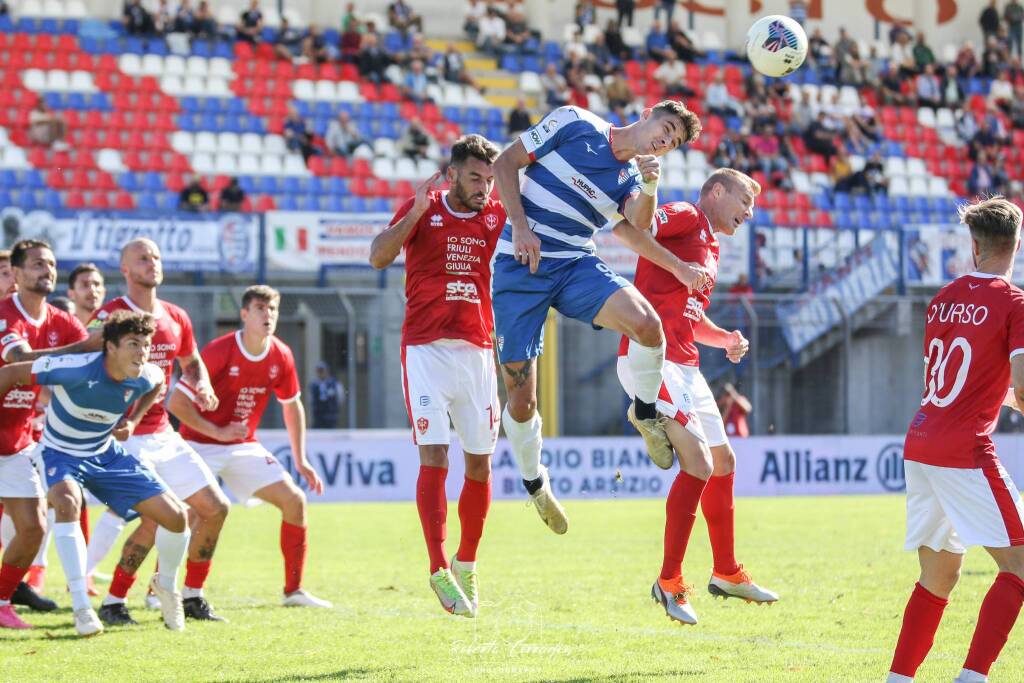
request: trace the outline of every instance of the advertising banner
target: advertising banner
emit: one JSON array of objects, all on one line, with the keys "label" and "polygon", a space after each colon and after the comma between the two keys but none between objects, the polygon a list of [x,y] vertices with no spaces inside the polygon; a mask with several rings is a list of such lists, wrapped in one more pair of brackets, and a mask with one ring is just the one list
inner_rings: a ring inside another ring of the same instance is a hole
[{"label": "advertising banner", "polygon": [[4,243],[8,245],[25,238],[43,239],[52,245],[61,265],[92,261],[105,270],[118,270],[121,248],[126,242],[138,238],[150,238],[160,247],[164,271],[169,272],[207,272],[256,273],[258,267],[260,219],[258,215],[169,213],[159,214],[75,211],[54,213],[43,211],[24,212],[14,207],[0,210],[0,218],[4,231]]}]

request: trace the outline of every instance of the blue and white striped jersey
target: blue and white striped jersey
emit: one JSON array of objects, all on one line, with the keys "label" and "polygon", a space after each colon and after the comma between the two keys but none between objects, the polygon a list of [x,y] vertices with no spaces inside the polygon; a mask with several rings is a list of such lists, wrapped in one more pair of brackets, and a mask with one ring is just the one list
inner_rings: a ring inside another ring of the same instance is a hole
[{"label": "blue and white striped jersey", "polygon": [[[565,106],[554,110],[535,126],[523,133],[520,138],[532,161],[526,168],[521,184],[522,201],[528,224],[541,240],[541,256],[555,258],[573,258],[595,252],[594,231],[612,228],[623,219],[622,212],[626,200],[641,189],[642,179],[635,160],[624,162],[614,156],[611,149],[612,125],[591,112],[577,107]],[[497,247],[497,253],[513,255],[511,223],[507,223]]]},{"label": "blue and white striped jersey", "polygon": [[113,429],[136,400],[163,382],[163,371],[155,364],[145,363],[141,376],[118,382],[112,380],[106,370],[102,353],[45,356],[33,362],[32,371],[34,384],[51,386],[51,399],[46,411],[42,442],[44,446],[78,457],[87,457],[104,452],[109,448]]}]

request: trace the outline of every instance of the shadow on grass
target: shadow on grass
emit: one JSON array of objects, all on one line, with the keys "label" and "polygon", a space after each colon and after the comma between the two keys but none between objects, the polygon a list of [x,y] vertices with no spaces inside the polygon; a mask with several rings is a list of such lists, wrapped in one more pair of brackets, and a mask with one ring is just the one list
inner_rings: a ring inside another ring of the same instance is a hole
[{"label": "shadow on grass", "polygon": [[377,679],[385,674],[389,678],[394,678],[397,673],[395,669],[351,668],[316,674],[293,675],[269,678],[217,679],[218,683],[273,683],[327,681],[370,678],[371,677]]},{"label": "shadow on grass", "polygon": [[652,679],[665,680],[681,680],[689,678],[702,678],[708,675],[709,671],[702,669],[693,669],[691,670],[657,671],[647,672],[635,672],[611,674],[603,676],[579,676],[564,678],[546,677],[534,680],[550,683],[577,683],[614,682]]}]

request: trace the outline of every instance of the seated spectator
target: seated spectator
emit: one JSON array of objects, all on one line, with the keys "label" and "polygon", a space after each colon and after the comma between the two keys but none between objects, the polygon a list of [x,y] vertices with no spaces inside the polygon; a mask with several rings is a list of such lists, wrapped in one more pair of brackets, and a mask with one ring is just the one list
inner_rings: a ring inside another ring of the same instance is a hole
[{"label": "seated spectator", "polygon": [[858,136],[867,141],[867,143],[872,144],[880,142],[882,138],[883,132],[879,123],[876,117],[874,109],[869,106],[864,106],[858,110],[850,117],[849,122],[852,127],[856,128]]},{"label": "seated spectator", "polygon": [[808,40],[808,61],[814,68],[821,79],[827,82],[834,78],[836,67],[836,63],[832,47],[825,38],[819,26],[813,32]]},{"label": "seated spectator", "polygon": [[899,34],[897,40],[891,47],[890,63],[896,65],[900,73],[903,78],[911,78],[916,75],[918,71],[913,52],[913,48],[910,35],[904,32]]},{"label": "seated spectator", "polygon": [[741,135],[741,131],[735,128],[726,128],[725,134],[721,140],[712,158],[712,167],[732,167],[745,173],[752,172],[751,152],[747,143]]},{"label": "seated spectator", "polygon": [[936,64],[936,59],[934,53],[931,48],[927,44],[924,32],[919,32],[915,43],[913,47],[912,52],[916,66],[919,71],[923,71],[926,66]]},{"label": "seated spectator", "polygon": [[903,93],[903,87],[904,81],[897,66],[890,62],[881,76],[879,86],[879,96],[883,104],[897,106],[901,106],[909,104],[911,100],[908,96]]},{"label": "seated spectator", "polygon": [[1018,129],[1024,129],[1024,85],[1018,85],[1015,89],[1015,95],[1010,104],[1009,114],[1013,128]]},{"label": "seated spectator", "polygon": [[622,67],[617,67],[614,71],[605,81],[605,98],[610,109],[615,110],[628,108],[636,98],[626,78]]},{"label": "seated spectator", "polygon": [[606,24],[604,34],[605,44],[612,55],[621,60],[626,60],[631,58],[632,50],[625,43],[621,31],[616,23],[614,19],[609,19]]},{"label": "seated spectator", "polygon": [[743,109],[739,102],[729,94],[725,81],[724,73],[719,72],[712,83],[708,85],[705,95],[705,105],[710,112],[722,117],[737,116],[743,116]]},{"label": "seated spectator", "polygon": [[615,59],[605,43],[605,36],[601,33],[596,34],[588,47],[587,61],[590,67],[589,71],[599,78],[603,78],[610,73]]},{"label": "seated spectator", "polygon": [[397,145],[400,152],[404,155],[414,160],[426,159],[431,140],[419,119],[412,119],[398,141]]},{"label": "seated spectator", "polygon": [[957,71],[955,65],[949,65],[943,70],[942,89],[942,102],[945,107],[952,109],[959,109],[964,100],[964,93],[957,76]]},{"label": "seated spectator", "polygon": [[479,20],[476,44],[481,51],[494,55],[501,55],[501,48],[506,38],[506,25],[504,19],[499,15],[494,7],[489,5],[484,16]]},{"label": "seated spectator", "polygon": [[339,40],[340,60],[345,63],[356,64],[362,44],[363,35],[362,30],[363,26],[361,21],[353,17],[350,21],[347,22],[346,27],[341,34]]},{"label": "seated spectator", "polygon": [[999,153],[999,148],[1008,144],[1010,140],[1006,133],[1002,129],[1001,123],[997,117],[992,115],[986,115],[977,123],[977,131],[970,140],[969,155],[973,158],[979,158],[983,153],[994,159]]},{"label": "seated spectator", "polygon": [[396,0],[388,6],[388,15],[389,25],[401,32],[403,35],[408,33],[411,27],[415,27],[421,33],[423,29],[422,17],[414,12],[410,6],[403,0]]},{"label": "seated spectator", "polygon": [[307,35],[302,43],[302,51],[303,57],[311,63],[323,63],[330,60],[330,53],[324,36],[322,32],[316,24],[310,24]]},{"label": "seated spectator", "polygon": [[122,16],[122,22],[127,33],[131,35],[149,35],[154,33],[155,27],[152,16],[142,5],[140,0],[127,0],[124,6]]},{"label": "seated spectator", "polygon": [[841,145],[835,148],[835,152],[829,163],[829,174],[834,186],[836,192],[848,193],[857,190],[867,191],[860,183],[861,179],[856,178],[848,154],[843,146]]},{"label": "seated spectator", "polygon": [[837,78],[839,84],[859,87],[868,83],[870,79],[871,64],[861,57],[859,45],[853,41],[838,63]]},{"label": "seated spectator", "polygon": [[301,153],[304,160],[308,161],[309,157],[318,153],[313,143],[313,135],[309,128],[308,124],[299,114],[294,105],[289,105],[282,133],[288,149],[292,151],[297,151]]},{"label": "seated spectator", "polygon": [[558,72],[555,62],[548,62],[545,70],[540,77],[541,84],[545,93],[545,101],[548,107],[552,108],[556,108],[567,104],[570,96],[566,79]]},{"label": "seated spectator", "polygon": [[789,129],[791,134],[802,136],[810,126],[816,117],[819,109],[817,102],[812,99],[810,91],[802,90],[800,103],[793,107]]},{"label": "seated spectator", "polygon": [[681,93],[681,87],[688,91],[689,96],[693,94],[693,91],[685,87],[686,77],[686,66],[672,53],[669,58],[662,62],[655,70],[652,75],[654,79],[660,83],[664,89],[666,94],[670,96],[679,96]]},{"label": "seated spectator", "polygon": [[217,36],[217,24],[207,0],[200,0],[196,12],[193,31],[197,37],[202,37],[213,38]]},{"label": "seated spectator", "polygon": [[863,170],[859,172],[864,175],[868,191],[873,194],[887,194],[889,181],[884,172],[884,162],[880,151],[876,150],[866,162]]},{"label": "seated spectator", "polygon": [[996,79],[991,83],[988,98],[988,104],[990,108],[997,107],[1008,113],[1010,104],[1014,96],[1014,90],[1013,85],[1008,78],[1006,71],[1002,71]]},{"label": "seated spectator", "polygon": [[827,124],[827,115],[825,111],[819,111],[817,116],[804,133],[804,142],[809,151],[825,156],[826,164],[830,162],[832,156],[836,155],[837,148],[834,142],[834,133]]},{"label": "seated spectator", "polygon": [[172,32],[174,28],[174,14],[168,4],[168,0],[159,0],[157,8],[153,15],[155,32],[161,35]]},{"label": "seated spectator", "polygon": [[[580,64],[588,59],[589,53],[587,44],[583,41],[582,34],[574,25],[571,29],[572,33],[570,38],[563,44],[563,55],[567,64],[575,63]],[[568,65],[565,70],[568,71]]]},{"label": "seated spectator", "polygon": [[428,80],[424,70],[423,62],[419,60],[413,60],[410,64],[403,84],[400,89],[403,96],[419,105],[432,100],[427,93]]},{"label": "seated spectator", "polygon": [[66,124],[62,116],[48,107],[44,99],[40,97],[29,115],[29,137],[35,143],[52,147],[58,150],[67,150],[68,146],[65,141],[66,129]]},{"label": "seated spectator", "polygon": [[[978,133],[979,127],[978,121],[973,112],[969,109],[964,109],[957,114],[955,125],[955,130],[963,143],[970,143]],[[972,159],[974,155],[974,151],[972,149]]]},{"label": "seated spectator", "polygon": [[9,6],[6,0],[0,0],[0,16],[6,16],[10,14]]},{"label": "seated spectator", "polygon": [[766,123],[753,134],[749,136],[747,141],[754,158],[754,162],[761,172],[765,174],[774,185],[783,189],[788,189],[792,186],[789,180],[790,161],[784,153],[784,149],[772,123]]},{"label": "seated spectator", "polygon": [[978,154],[977,159],[970,172],[966,185],[969,195],[974,196],[990,195],[996,193],[997,183],[995,175],[995,170],[989,161],[988,155],[983,152]]},{"label": "seated spectator", "polygon": [[468,0],[464,13],[464,17],[463,30],[471,40],[475,43],[479,32],[479,22],[485,14],[488,6],[481,0]]},{"label": "seated spectator", "polygon": [[840,27],[839,32],[839,36],[833,49],[833,53],[838,73],[838,70],[845,58],[853,49],[856,44],[844,27]]},{"label": "seated spectator", "polygon": [[996,36],[990,36],[987,40],[981,59],[981,75],[990,78],[995,78],[1002,69],[1004,64],[1008,61],[1008,56],[1004,47]]},{"label": "seated spectator", "polygon": [[526,102],[524,98],[518,99],[515,107],[510,111],[507,126],[507,133],[509,138],[513,139],[523,132],[529,129],[532,125],[530,114],[526,107]]},{"label": "seated spectator", "polygon": [[465,61],[462,53],[457,50],[454,44],[449,43],[442,59],[443,73],[444,80],[449,82],[467,85],[477,89],[482,93],[486,92],[486,88],[481,88],[468,72],[465,65]]},{"label": "seated spectator", "polygon": [[531,51],[529,44],[534,35],[528,25],[525,14],[517,7],[513,6],[509,10],[505,18],[505,51],[512,53],[527,53]]},{"label": "seated spectator", "polygon": [[929,64],[925,67],[923,72],[917,77],[916,82],[917,104],[920,107],[927,107],[935,110],[942,106],[942,99],[941,84],[938,78],[935,74],[934,65]]},{"label": "seated spectator", "polygon": [[241,13],[239,22],[236,27],[236,36],[238,40],[251,43],[255,43],[259,41],[263,26],[263,19],[262,14],[259,8],[259,0],[251,0],[249,8]]},{"label": "seated spectator", "polygon": [[979,17],[979,24],[981,28],[983,36],[987,39],[995,35],[998,31],[1000,27],[1000,18],[996,0],[990,0],[989,5],[983,9]]},{"label": "seated spectator", "polygon": [[179,201],[178,206],[179,210],[194,212],[203,212],[209,209],[209,196],[198,177],[191,176],[179,195]]},{"label": "seated spectator", "polygon": [[363,43],[358,55],[357,62],[358,69],[361,77],[379,85],[388,81],[385,71],[392,62],[391,58],[378,44],[377,36],[371,33],[363,35]]},{"label": "seated spectator", "polygon": [[178,33],[192,33],[196,32],[196,13],[192,8],[189,0],[181,0],[174,14],[172,31]]},{"label": "seated spectator", "polygon": [[971,78],[977,76],[980,70],[980,67],[974,47],[971,41],[966,41],[956,54],[955,64],[959,78]]},{"label": "seated spectator", "polygon": [[300,47],[304,40],[301,31],[291,27],[287,18],[282,18],[281,26],[273,43],[273,49],[276,56],[280,59],[291,62],[300,54]]},{"label": "seated spectator", "polygon": [[219,211],[241,211],[246,197],[245,191],[241,188],[237,177],[232,177],[228,185],[220,192]]},{"label": "seated spectator", "polygon": [[658,21],[654,21],[648,34],[645,43],[648,55],[650,58],[659,63],[663,62],[671,56],[675,54],[670,45],[667,33],[662,29],[662,25]]},{"label": "seated spectator", "polygon": [[325,143],[329,151],[336,155],[347,157],[352,155],[358,147],[365,146],[369,147],[369,143],[362,135],[346,110],[340,110],[336,118],[331,120],[328,125],[325,138]]},{"label": "seated spectator", "polygon": [[682,28],[677,20],[671,20],[669,25],[670,27],[668,32],[669,46],[679,58],[685,62],[691,62],[705,57],[706,53],[698,49],[693,41],[690,37]]}]

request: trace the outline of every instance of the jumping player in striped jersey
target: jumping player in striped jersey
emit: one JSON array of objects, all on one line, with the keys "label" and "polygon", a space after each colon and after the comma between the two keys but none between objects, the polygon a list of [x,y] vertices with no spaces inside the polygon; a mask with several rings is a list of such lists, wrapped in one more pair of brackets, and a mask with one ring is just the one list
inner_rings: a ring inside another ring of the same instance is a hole
[{"label": "jumping player in striped jersey", "polygon": [[[566,533],[569,519],[553,494],[545,467],[541,466],[541,422],[536,410],[537,399],[535,359],[542,353],[544,324],[550,308],[598,328],[607,327],[634,339],[628,357],[637,381],[636,398],[628,413],[655,460],[672,451],[656,407],[666,343],[657,314],[639,292],[595,255],[594,232],[623,225],[649,231],[654,215],[660,167],[658,157],[699,137],[700,120],[680,102],[666,100],[643,112],[640,121],[618,129],[587,110],[572,106],[556,109],[507,148],[495,162],[496,185],[509,218],[497,247],[493,279],[493,303],[498,353],[509,398],[501,419],[526,487],[543,521],[556,533]],[[689,286],[703,282],[703,269],[683,264],[677,274]],[[520,169],[526,171],[520,185]]]},{"label": "jumping player in striped jersey", "polygon": [[[155,325],[151,316],[137,313],[120,313],[110,317],[102,329],[104,350],[97,353],[47,356],[32,362],[13,363],[0,369],[0,395],[17,386],[49,385],[52,391],[42,438],[42,456],[50,503],[56,512],[54,539],[72,597],[74,625],[80,636],[92,636],[104,630],[89,601],[85,579],[86,549],[79,522],[83,486],[124,518],[143,516],[159,525],[156,538],[160,567],[151,587],[160,598],[165,626],[172,630],[184,630],[184,615],[180,594],[176,588],[177,575],[188,545],[189,532],[185,507],[149,469],[129,455],[118,442],[129,436],[139,420],[165,391],[162,369],[147,362]],[[137,400],[139,409],[131,419],[124,416]]]}]

